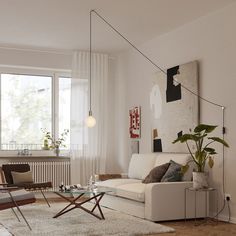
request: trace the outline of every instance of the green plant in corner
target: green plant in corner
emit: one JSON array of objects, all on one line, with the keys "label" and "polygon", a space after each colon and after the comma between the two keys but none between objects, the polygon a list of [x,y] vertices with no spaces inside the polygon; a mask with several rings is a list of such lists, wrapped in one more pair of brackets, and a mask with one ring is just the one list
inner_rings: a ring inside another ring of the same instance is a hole
[{"label": "green plant in corner", "polygon": [[[194,131],[188,134],[184,134],[180,137],[173,141],[173,143],[177,143],[178,142],[182,143],[186,143],[187,147],[192,158],[192,160],[195,164],[197,168],[197,172],[204,172],[206,163],[207,161],[209,166],[211,169],[214,165],[214,161],[213,157],[216,153],[217,154],[214,148],[210,147],[211,144],[216,143],[214,142],[220,143],[226,147],[230,147],[229,146],[226,141],[218,137],[209,137],[209,134],[214,131],[217,126],[210,125],[204,124],[200,124],[194,128]],[[184,166],[182,168],[182,172],[184,173],[188,170],[189,166],[189,162]],[[194,146],[193,150],[190,149],[189,141],[193,142]]]}]

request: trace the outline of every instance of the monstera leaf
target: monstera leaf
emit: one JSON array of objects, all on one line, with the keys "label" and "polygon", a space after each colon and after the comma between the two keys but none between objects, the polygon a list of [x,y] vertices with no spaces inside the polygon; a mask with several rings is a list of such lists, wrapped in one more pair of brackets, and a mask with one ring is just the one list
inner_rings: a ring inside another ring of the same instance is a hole
[{"label": "monstera leaf", "polygon": [[205,131],[205,133],[209,133],[213,131],[217,126],[212,125],[200,124],[196,127],[195,127],[194,131],[195,133],[199,133],[203,131]]}]

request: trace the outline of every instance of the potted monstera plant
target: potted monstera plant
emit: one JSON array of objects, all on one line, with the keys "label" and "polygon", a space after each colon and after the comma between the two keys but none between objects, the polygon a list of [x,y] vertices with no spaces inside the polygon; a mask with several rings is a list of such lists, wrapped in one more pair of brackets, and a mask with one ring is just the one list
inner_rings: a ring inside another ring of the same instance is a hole
[{"label": "potted monstera plant", "polygon": [[[172,142],[175,143],[179,142],[182,143],[186,143],[189,152],[192,158],[186,165],[182,167],[182,172],[184,173],[188,170],[190,162],[194,162],[196,168],[193,174],[193,186],[195,189],[204,188],[208,188],[208,175],[205,171],[206,162],[211,169],[214,165],[214,161],[213,157],[216,153],[215,149],[211,145],[216,142],[221,144],[225,146],[225,147],[229,147],[226,141],[218,137],[209,137],[210,133],[214,131],[217,126],[210,125],[204,124],[200,124],[194,128],[193,132],[187,133],[189,134],[184,134]],[[192,142],[191,144],[190,146],[190,142]]]}]

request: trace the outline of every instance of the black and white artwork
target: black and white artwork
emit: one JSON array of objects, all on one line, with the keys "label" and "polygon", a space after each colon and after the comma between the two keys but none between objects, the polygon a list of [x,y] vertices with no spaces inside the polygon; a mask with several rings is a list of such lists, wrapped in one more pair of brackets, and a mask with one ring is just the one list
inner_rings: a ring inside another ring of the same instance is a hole
[{"label": "black and white artwork", "polygon": [[161,72],[155,74],[152,80],[152,87],[150,93],[150,106],[152,126],[152,130],[156,129],[158,135],[153,142],[153,150],[156,150],[166,152],[186,152],[186,146],[180,143],[172,144],[173,140],[185,133],[189,132],[189,129],[195,127],[199,122],[199,102],[198,97],[186,90],[184,86],[198,95],[198,70],[197,61],[193,61],[182,65],[177,65],[171,68],[167,69],[167,75]]}]

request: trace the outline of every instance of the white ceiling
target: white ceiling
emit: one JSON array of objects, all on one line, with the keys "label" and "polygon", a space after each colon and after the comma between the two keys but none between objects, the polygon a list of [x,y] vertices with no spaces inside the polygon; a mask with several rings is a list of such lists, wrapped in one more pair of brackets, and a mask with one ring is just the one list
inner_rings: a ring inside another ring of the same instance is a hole
[{"label": "white ceiling", "polygon": [[[89,47],[89,13],[90,9],[95,9],[128,38],[137,45],[180,26],[219,9],[236,0],[0,0],[0,45],[16,46],[21,47],[32,47],[65,50],[71,50],[76,49],[87,50]],[[113,33],[98,17],[94,15],[92,20],[93,24],[93,50],[100,51],[112,52],[124,49],[128,45],[118,35]]]}]

